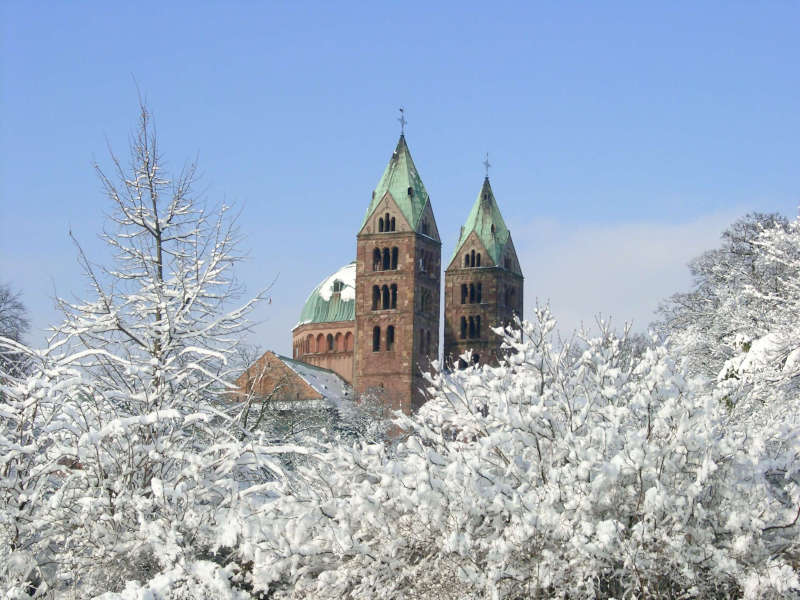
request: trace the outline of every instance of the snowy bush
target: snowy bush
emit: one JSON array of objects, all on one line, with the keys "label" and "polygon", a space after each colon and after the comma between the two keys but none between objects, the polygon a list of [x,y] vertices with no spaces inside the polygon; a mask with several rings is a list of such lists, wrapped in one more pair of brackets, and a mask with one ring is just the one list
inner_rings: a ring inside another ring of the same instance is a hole
[{"label": "snowy bush", "polygon": [[622,360],[622,342],[607,331],[587,344],[577,361],[567,347],[556,350],[551,343],[553,321],[544,309],[534,322],[505,333],[513,353],[506,364],[432,376],[431,399],[417,415],[399,420],[407,435],[392,453],[382,444],[332,448],[315,466],[306,470],[304,488],[267,505],[252,545],[240,555],[253,565],[248,578],[255,589],[272,590],[280,597],[346,598],[585,597],[768,597],[797,592],[799,488],[796,481],[770,479],[773,467],[797,459],[798,431],[784,431],[784,443],[778,450],[725,428],[725,411],[710,395],[699,393],[685,380],[663,348],[647,350],[641,359]]}]

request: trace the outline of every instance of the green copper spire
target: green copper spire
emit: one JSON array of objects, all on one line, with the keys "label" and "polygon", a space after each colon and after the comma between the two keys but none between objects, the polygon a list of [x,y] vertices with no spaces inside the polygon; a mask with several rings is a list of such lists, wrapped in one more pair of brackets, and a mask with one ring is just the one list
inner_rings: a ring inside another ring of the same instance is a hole
[{"label": "green copper spire", "polygon": [[469,214],[458,241],[452,258],[458,254],[469,235],[474,231],[488,252],[492,260],[492,264],[487,266],[502,266],[502,256],[510,235],[496,202],[487,176],[484,180],[481,190]]},{"label": "green copper spire", "polygon": [[412,228],[416,230],[421,216],[429,199],[428,195],[413,161],[404,136],[401,134],[395,150],[373,194],[372,200],[362,222],[362,227],[388,191]]}]

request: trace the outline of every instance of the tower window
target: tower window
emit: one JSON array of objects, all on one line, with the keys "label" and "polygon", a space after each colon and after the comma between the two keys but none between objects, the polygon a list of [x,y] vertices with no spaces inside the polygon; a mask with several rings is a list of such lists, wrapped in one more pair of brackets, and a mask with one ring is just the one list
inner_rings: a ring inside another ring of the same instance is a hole
[{"label": "tower window", "polygon": [[511,268],[511,261],[510,257],[506,257],[504,261],[504,265],[506,270],[510,270]]},{"label": "tower window", "polygon": [[381,332],[379,326],[375,326],[373,329],[373,352],[376,352],[380,350],[380,338]]},{"label": "tower window", "polygon": [[384,232],[384,220],[381,216],[378,221],[378,228],[379,232]]},{"label": "tower window", "polygon": [[391,284],[390,290],[391,292],[391,308],[393,309],[397,308],[397,295],[398,289],[397,284]]},{"label": "tower window", "polygon": [[481,265],[481,255],[479,252],[476,256],[476,265],[474,266],[480,267]]},{"label": "tower window", "polygon": [[464,267],[469,267],[470,265],[470,257],[468,253],[464,255]]},{"label": "tower window", "polygon": [[475,335],[476,339],[481,337],[481,317],[476,315],[475,320]]},{"label": "tower window", "polygon": [[467,334],[467,323],[466,319],[463,315],[460,320],[460,337],[461,339],[465,339]]},{"label": "tower window", "polygon": [[381,289],[382,295],[382,309],[390,309],[390,294],[389,289],[387,285],[383,285]]},{"label": "tower window", "polygon": [[377,271],[381,270],[382,261],[381,256],[381,252],[379,248],[375,248],[373,252],[373,271]]},{"label": "tower window", "polygon": [[475,303],[475,288],[474,284],[470,283],[469,286],[469,303],[471,304]]},{"label": "tower window", "polygon": [[468,292],[468,288],[467,284],[461,284],[461,304],[465,304],[466,302]]},{"label": "tower window", "polygon": [[475,336],[475,321],[474,319],[471,315],[469,318],[469,331],[468,335],[470,339],[474,338]]},{"label": "tower window", "polygon": [[389,270],[390,268],[390,252],[388,248],[384,248],[383,250],[382,257],[382,269],[385,270]]},{"label": "tower window", "polygon": [[381,292],[379,286],[373,286],[372,303],[372,310],[378,310],[381,299]]},{"label": "tower window", "polygon": [[394,344],[395,332],[394,326],[391,325],[387,327],[386,338],[386,350],[391,352],[394,348]]},{"label": "tower window", "polygon": [[479,305],[482,301],[482,284],[478,282],[477,286],[476,295],[476,301]]},{"label": "tower window", "polygon": [[422,234],[427,235],[428,235],[429,231],[428,221],[425,218],[422,223],[422,229],[421,227]]},{"label": "tower window", "polygon": [[426,354],[430,356],[431,352],[431,333],[429,329],[426,333]]},{"label": "tower window", "polygon": [[470,254],[470,265],[471,267],[475,267],[475,252],[473,249]]},{"label": "tower window", "polygon": [[390,231],[395,231],[396,229],[395,224],[396,226],[395,218],[393,217],[391,217],[390,224]]},{"label": "tower window", "polygon": [[397,247],[392,247],[391,252],[391,269],[395,271],[398,267],[398,259],[399,251]]},{"label": "tower window", "polygon": [[334,339],[332,334],[328,334],[326,339],[327,343],[327,351],[331,353],[334,349]]}]

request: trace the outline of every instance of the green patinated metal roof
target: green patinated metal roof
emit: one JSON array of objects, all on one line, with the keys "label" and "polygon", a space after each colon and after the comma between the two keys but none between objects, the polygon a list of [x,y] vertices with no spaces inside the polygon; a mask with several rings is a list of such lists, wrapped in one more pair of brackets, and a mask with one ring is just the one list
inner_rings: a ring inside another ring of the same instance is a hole
[{"label": "green patinated metal roof", "polygon": [[[355,281],[356,263],[353,261],[325,279],[310,294],[304,305],[298,322],[295,327],[309,323],[316,323],[346,321],[351,321],[355,319]],[[335,283],[341,281],[341,286]]]},{"label": "green patinated metal roof", "polygon": [[[389,192],[410,225],[415,231],[429,197],[416,168],[405,140],[404,135],[401,135],[396,148],[374,192],[372,200],[362,222],[362,227],[387,192]],[[409,187],[413,193],[409,195]]]},{"label": "green patinated metal roof", "polygon": [[488,252],[495,266],[501,266],[503,252],[510,236],[509,231],[500,212],[487,177],[465,223],[453,254],[451,260],[458,254],[470,233],[474,231]]}]

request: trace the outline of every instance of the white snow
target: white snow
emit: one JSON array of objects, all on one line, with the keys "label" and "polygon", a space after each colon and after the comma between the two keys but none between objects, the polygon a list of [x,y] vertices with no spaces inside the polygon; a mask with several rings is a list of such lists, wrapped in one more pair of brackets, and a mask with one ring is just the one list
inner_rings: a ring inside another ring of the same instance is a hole
[{"label": "white snow", "polygon": [[334,282],[338,280],[342,282],[344,286],[340,293],[341,299],[346,301],[355,299],[355,288],[356,266],[355,261],[346,265],[330,276],[321,283],[318,290],[318,294],[326,301],[330,300],[333,293]]}]

